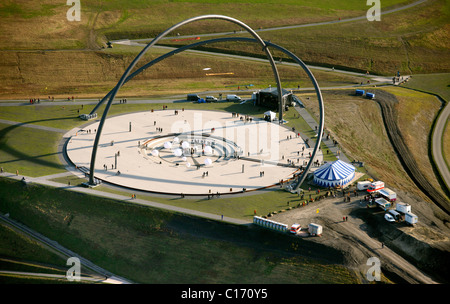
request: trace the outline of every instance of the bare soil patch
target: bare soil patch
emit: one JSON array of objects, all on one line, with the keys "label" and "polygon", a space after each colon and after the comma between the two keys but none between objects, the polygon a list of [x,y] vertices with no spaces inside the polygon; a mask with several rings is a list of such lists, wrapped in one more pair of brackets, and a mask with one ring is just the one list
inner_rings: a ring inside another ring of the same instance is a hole
[{"label": "bare soil patch", "polygon": [[[366,264],[369,257],[376,257],[380,259],[382,271],[390,278],[411,283],[423,283],[448,282],[448,266],[447,259],[450,248],[449,229],[441,224],[438,228],[436,217],[432,223],[428,219],[429,214],[423,214],[417,210],[413,211],[419,215],[420,221],[414,228],[402,223],[390,223],[384,220],[384,211],[378,208],[367,208],[362,192],[356,197],[351,194],[351,202],[344,202],[342,195],[338,194],[337,198],[330,198],[274,215],[272,220],[290,225],[298,223],[305,227],[310,223],[315,223],[323,226],[323,234],[319,237],[305,237],[301,239],[310,242],[319,243],[341,251],[345,259],[345,264],[360,273],[362,281],[366,280],[366,273],[369,268]],[[347,216],[347,220],[342,219]]]}]

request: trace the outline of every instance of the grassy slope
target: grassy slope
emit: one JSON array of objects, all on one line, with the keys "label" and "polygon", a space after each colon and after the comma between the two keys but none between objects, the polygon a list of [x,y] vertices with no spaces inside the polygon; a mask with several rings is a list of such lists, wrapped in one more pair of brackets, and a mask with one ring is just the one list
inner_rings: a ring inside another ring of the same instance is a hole
[{"label": "grassy slope", "polygon": [[[312,259],[311,251],[315,252],[314,257],[321,258],[331,254],[331,261],[339,263],[341,257],[332,254],[329,249],[296,239],[281,237],[274,238],[270,232],[220,224],[138,206],[42,187],[23,187],[20,183],[0,179],[1,212],[10,212],[11,218],[20,218],[23,223],[66,246],[97,264],[115,273],[143,283],[307,283],[356,283],[357,279],[352,272],[338,265]],[[14,191],[18,195],[10,196],[7,189]],[[64,234],[57,232],[64,230]]]},{"label": "grassy slope", "polygon": [[[66,266],[66,261],[56,254],[50,251],[35,241],[19,233],[5,225],[1,224],[0,227],[0,255],[3,259],[7,259],[19,257],[21,261],[32,261],[44,264],[62,267]],[[1,269],[6,270],[8,266],[6,261],[0,261]],[[23,265],[24,268],[29,266],[33,267],[33,265]]]},{"label": "grassy slope", "polygon": [[425,175],[428,180],[435,188],[440,190],[445,195],[440,186],[434,174],[430,160],[428,156],[428,142],[431,126],[442,104],[438,99],[431,95],[399,88],[388,88],[387,91],[394,94],[399,101],[398,110],[399,115],[397,122],[406,144],[410,150],[418,165],[420,171]]},{"label": "grassy slope", "polygon": [[[82,48],[92,46],[92,38],[95,42],[96,33],[91,33],[91,29],[98,29],[100,34],[105,32],[112,36],[119,36],[125,33],[132,36],[143,36],[147,38],[154,35],[178,22],[190,17],[211,13],[231,16],[243,20],[256,28],[260,26],[265,27],[294,24],[333,19],[340,17],[359,15],[365,14],[366,6],[361,1],[353,0],[348,0],[343,3],[335,3],[331,1],[312,1],[302,2],[302,6],[296,1],[257,1],[250,4],[243,1],[182,1],[182,3],[170,1],[143,1],[135,0],[126,2],[126,8],[121,0],[107,1],[93,0],[83,2],[81,6],[81,22],[68,22],[66,16],[69,6],[58,0],[48,0],[31,3],[21,3],[11,0],[4,0],[0,5],[0,16],[2,20],[0,24],[0,48],[15,49],[31,49]],[[187,27],[187,32],[200,32],[225,29],[236,29],[236,26],[220,23],[206,29],[202,24]],[[386,0],[381,3],[383,7],[409,2],[404,0]]]},{"label": "grassy slope", "polygon": [[[364,2],[353,0],[336,3],[328,1],[321,1],[298,4],[291,1],[273,3],[266,1],[251,4],[237,3],[200,3],[193,1],[178,3],[163,1],[148,3],[137,1],[127,2],[128,8],[119,10],[121,4],[116,1],[101,2],[92,0],[82,5],[82,22],[68,22],[65,17],[68,7],[55,0],[47,0],[42,4],[34,4],[26,7],[16,4],[12,8],[10,0],[0,6],[0,13],[3,17],[0,23],[0,49],[72,49],[95,48],[110,39],[141,37],[149,38],[177,22],[192,16],[211,13],[219,13],[235,17],[255,28],[305,23],[364,15],[368,7]],[[384,16],[381,22],[362,21],[353,23],[262,33],[262,37],[280,44],[299,55],[304,61],[337,66],[345,66],[366,71],[392,74],[399,70],[405,73],[449,72],[449,67],[443,58],[448,58],[448,2],[441,0],[429,0],[426,4],[401,12]],[[235,25],[219,21],[207,21],[188,25],[179,30],[183,34],[230,30],[236,29]],[[381,2],[383,8],[412,1],[391,0]],[[232,47],[240,51],[255,52],[254,48],[242,45]],[[82,62],[75,54],[71,60]],[[46,69],[37,67],[36,71]]]},{"label": "grassy slope", "polygon": [[415,75],[406,83],[403,86],[439,95],[442,98],[448,102],[450,99],[450,74],[446,73],[436,74],[431,75],[421,74]]},{"label": "grassy slope", "polygon": [[[255,29],[295,24],[301,24],[331,20],[348,17],[364,15],[368,7],[361,1],[350,0],[338,3],[330,1],[293,1],[286,0],[282,1],[237,1],[182,1],[184,4],[162,2],[149,5],[135,5],[131,4],[125,12],[118,13],[111,3],[108,7],[117,21],[113,26],[105,28],[102,32],[111,39],[121,38],[124,34],[136,38],[145,38],[152,37],[176,23],[191,17],[209,14],[219,14],[233,17],[244,22]],[[204,21],[184,26],[178,31],[182,34],[190,34],[221,31],[239,30],[238,26],[222,21]],[[409,1],[390,0],[381,2],[383,7],[391,6]],[[144,17],[144,15],[150,16],[150,22]]]},{"label": "grassy slope", "polygon": [[[351,68],[363,71],[388,75],[393,75],[399,70],[404,74],[409,74],[439,72],[448,72],[450,68],[448,64],[449,52],[448,36],[450,28],[448,24],[449,5],[448,1],[431,0],[424,4],[404,11],[383,16],[381,22],[374,22],[362,21],[298,29],[294,29],[263,33],[263,38],[278,44],[292,51],[305,62],[330,66]],[[239,51],[253,53],[257,52],[255,47],[250,45],[239,46]],[[237,49],[237,44],[220,47],[228,49]]]},{"label": "grassy slope", "polygon": [[448,121],[447,120],[447,125],[444,133],[443,140],[444,144],[443,145],[443,152],[447,165],[450,171],[450,130]]},{"label": "grassy slope", "polygon": [[[122,46],[118,46],[103,52],[10,52],[1,54],[3,61],[4,68],[0,70],[0,75],[4,80],[0,85],[2,91],[1,98],[46,98],[51,95],[57,98],[67,98],[67,96],[103,97],[108,91],[112,89],[126,68],[141,49]],[[254,84],[255,88],[264,88],[274,82],[271,69],[268,64],[248,62],[243,60],[226,59],[215,56],[198,55],[194,56],[184,53],[172,57],[148,69],[124,86],[120,92],[127,96],[154,96],[168,94],[194,92],[209,90],[237,89],[240,84]],[[279,70],[283,83],[287,87],[312,86],[300,68],[280,65]],[[346,85],[358,83],[361,79],[357,77],[317,71],[315,75],[321,86],[331,86]],[[161,50],[155,49],[142,59],[140,66],[163,54]],[[206,67],[210,67],[215,73],[230,72],[235,73],[229,77],[209,76],[202,69]],[[53,62],[42,70],[42,62]]]},{"label": "grassy slope", "polygon": [[[424,197],[403,169],[391,145],[386,133],[380,111],[378,105],[372,101],[359,97],[354,96],[354,90],[343,90],[330,92],[324,91],[325,113],[325,126],[337,140],[350,159],[360,160],[364,162],[369,174],[377,180],[383,180],[390,187],[394,189],[403,189],[418,196]],[[318,111],[318,107],[316,98],[312,96],[304,103],[317,115]],[[422,130],[427,137],[428,130]],[[428,161],[426,158],[419,159]],[[411,130],[407,131],[408,136]]]}]

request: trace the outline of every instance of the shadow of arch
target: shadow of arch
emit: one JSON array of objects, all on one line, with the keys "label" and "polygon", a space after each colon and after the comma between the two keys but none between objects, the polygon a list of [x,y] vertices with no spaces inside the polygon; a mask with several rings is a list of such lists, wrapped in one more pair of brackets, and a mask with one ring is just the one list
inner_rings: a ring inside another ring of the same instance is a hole
[{"label": "shadow of arch", "polygon": [[[65,117],[61,118],[54,118],[48,119],[23,122],[13,125],[11,125],[1,130],[0,131],[0,146],[1,150],[17,158],[18,159],[14,161],[26,160],[34,163],[40,165],[48,167],[60,169],[64,169],[64,165],[41,159],[43,157],[54,155],[58,155],[58,152],[53,153],[49,154],[45,154],[36,156],[31,156],[25,153],[10,146],[4,141],[9,133],[18,128],[29,124],[33,124],[41,122],[61,120],[68,119],[73,119],[73,117]],[[12,162],[12,161],[0,161],[0,164]]]}]

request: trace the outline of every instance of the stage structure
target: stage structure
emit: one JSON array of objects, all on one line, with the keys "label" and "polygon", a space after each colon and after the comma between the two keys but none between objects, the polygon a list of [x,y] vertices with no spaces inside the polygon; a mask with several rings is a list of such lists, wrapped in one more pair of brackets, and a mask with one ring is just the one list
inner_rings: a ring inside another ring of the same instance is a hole
[{"label": "stage structure", "polygon": [[[240,21],[230,17],[219,15],[206,15],[188,19],[177,24],[163,32],[151,41],[136,57],[126,70],[117,84],[94,108],[89,115],[93,116],[101,105],[108,100],[99,125],[95,139],[91,157],[89,179],[89,185],[94,186],[95,182],[94,176],[95,172],[95,163],[98,145],[101,135],[103,127],[111,105],[120,88],[127,82],[149,67],[169,57],[186,50],[210,43],[235,41],[259,43],[264,51],[272,68],[277,85],[278,98],[279,104],[279,122],[283,122],[283,112],[284,108],[281,83],[278,71],[274,60],[268,48],[269,46],[276,48],[292,58],[307,74],[313,84],[319,103],[319,108],[320,112],[317,139],[311,158],[313,159],[319,149],[324,127],[324,109],[322,95],[318,84],[315,78],[307,66],[294,54],[280,46],[267,41],[263,41],[255,31],[245,24]],[[237,24],[249,32],[255,38],[232,37],[220,38],[203,41],[184,46],[167,53],[159,57],[144,65],[131,74],[131,71],[136,65],[145,53],[161,39],[179,27],[189,23],[206,19],[219,19],[228,21]],[[290,187],[293,190],[297,190],[303,182],[312,164],[310,160],[304,171]]]}]

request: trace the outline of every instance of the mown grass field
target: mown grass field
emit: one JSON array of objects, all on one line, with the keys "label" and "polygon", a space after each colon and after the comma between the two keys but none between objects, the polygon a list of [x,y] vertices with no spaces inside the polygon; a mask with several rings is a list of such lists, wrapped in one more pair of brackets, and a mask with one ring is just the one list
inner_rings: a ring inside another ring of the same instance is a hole
[{"label": "mown grass field", "polygon": [[448,102],[450,99],[450,73],[445,73],[439,74],[440,73],[431,75],[421,74],[415,75],[407,82],[403,86],[430,93],[439,95],[442,98]]},{"label": "mown grass field", "polygon": [[[404,75],[445,72],[449,71],[448,59],[449,49],[448,39],[449,27],[448,21],[449,5],[447,1],[433,0],[407,10],[382,16],[382,22],[369,22],[365,20],[354,22],[303,28],[299,29],[289,29],[263,33],[263,38],[270,41],[281,45],[294,53],[306,63],[352,69],[364,72],[368,71],[373,74],[392,75],[399,71]],[[256,46],[233,43],[228,45],[210,46],[218,49],[239,50],[239,52],[261,54]]]},{"label": "mown grass field", "polygon": [[[23,99],[36,98],[47,99],[49,95],[59,99],[66,99],[71,96],[80,97],[103,97],[113,88],[124,72],[127,67],[143,47],[119,46],[100,52],[61,51],[57,52],[10,52],[0,54],[4,68],[0,69],[0,75],[4,80],[0,85],[2,90],[1,99]],[[192,92],[200,92],[210,90],[236,90],[244,85],[253,84],[253,89],[264,89],[270,84],[274,85],[275,81],[269,64],[224,58],[216,56],[182,53],[167,59],[146,70],[125,85],[120,91],[120,95],[126,97],[138,96],[145,97],[154,97],[172,94],[186,94]],[[304,72],[298,67],[292,67],[280,65],[278,68],[284,87],[310,87],[311,83]],[[351,85],[361,82],[364,78],[321,71],[314,71],[315,76],[321,86],[330,86]],[[154,49],[140,61],[139,67],[165,53],[167,50]],[[211,68],[213,73],[234,73],[228,76],[206,76],[205,67]],[[43,62],[52,62],[52,65],[41,66]]]},{"label": "mown grass field", "polygon": [[[368,8],[363,2],[355,0],[348,0],[338,3],[331,1],[304,1],[300,3],[296,1],[287,0],[279,1],[216,1],[175,1],[159,0],[150,2],[137,0],[127,1],[126,6],[120,1],[107,1],[93,0],[83,2],[81,6],[81,21],[77,23],[67,22],[66,15],[69,8],[66,3],[56,0],[47,0],[33,3],[27,2],[22,3],[10,0],[0,3],[0,14],[2,18],[0,36],[1,48],[18,49],[49,49],[62,48],[67,49],[91,47],[99,41],[105,42],[105,35],[109,39],[128,38],[146,38],[153,37],[158,33],[176,23],[191,17],[208,14],[218,14],[227,15],[242,20],[254,28],[307,23],[347,17],[358,15],[364,15]],[[189,25],[182,30],[184,34],[238,29],[226,22],[213,23],[207,22]],[[383,8],[410,2],[403,0],[387,0],[380,2]]]},{"label": "mown grass field", "polygon": [[57,142],[62,139],[61,134],[53,132],[23,127],[19,127],[11,125],[0,124],[0,165],[6,172],[17,173],[23,175],[34,177],[38,176],[54,174],[64,172],[65,168],[60,162],[57,155]]}]

